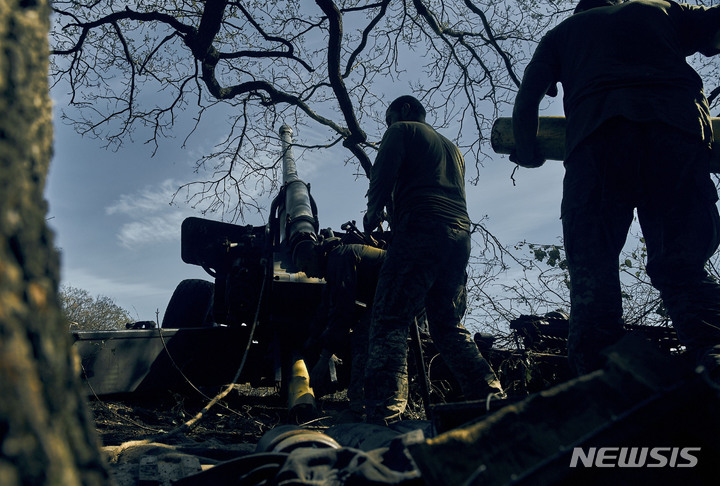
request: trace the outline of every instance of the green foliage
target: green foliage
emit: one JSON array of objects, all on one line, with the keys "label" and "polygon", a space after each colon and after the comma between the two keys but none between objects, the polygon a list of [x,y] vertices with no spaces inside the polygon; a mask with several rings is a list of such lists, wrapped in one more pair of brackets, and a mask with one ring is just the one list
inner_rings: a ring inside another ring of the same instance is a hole
[{"label": "green foliage", "polygon": [[62,311],[69,324],[70,330],[105,330],[126,329],[126,323],[134,321],[129,312],[114,303],[113,299],[104,295],[92,296],[87,290],[65,285],[60,288],[59,296]]},{"label": "green foliage", "polygon": [[[510,289],[516,296],[523,296],[525,305],[536,314],[541,314],[555,305],[559,308],[569,309],[569,300],[570,280],[563,246],[554,244],[541,244],[522,242],[515,246],[516,250],[530,255],[525,259],[526,269],[523,279],[519,280]],[[626,324],[635,325],[669,325],[670,320],[664,307],[658,291],[653,287],[646,272],[647,250],[645,240],[639,232],[639,228],[635,228],[631,232],[628,242],[619,259],[618,266],[621,282],[621,294],[623,302],[623,314]],[[708,271],[713,275],[717,276],[715,261],[719,257],[715,256],[708,264]],[[514,300],[520,302],[519,297]]]},{"label": "green foliage", "polygon": [[564,250],[562,246],[556,245],[543,245],[529,244],[528,246],[532,253],[534,258],[537,262],[544,263],[551,267],[557,267],[562,270],[567,270],[567,262],[563,255]]},{"label": "green foliage", "polygon": [[[513,264],[504,266],[491,278],[479,279],[474,275],[471,268],[469,289],[470,305],[467,318],[471,323],[476,322],[478,328],[500,335],[509,333],[501,326],[522,315],[542,315],[558,309],[570,313],[570,280],[567,262],[562,242],[558,244],[531,243],[523,241],[514,245],[506,255],[511,255]],[[652,286],[646,271],[647,250],[644,239],[639,232],[639,227],[634,227],[618,262],[618,271],[620,276],[624,318],[627,325],[669,325],[670,320],[660,298],[659,292]],[[719,275],[716,255],[708,264],[708,270],[715,278]],[[504,274],[503,278],[498,277],[500,272]]]}]

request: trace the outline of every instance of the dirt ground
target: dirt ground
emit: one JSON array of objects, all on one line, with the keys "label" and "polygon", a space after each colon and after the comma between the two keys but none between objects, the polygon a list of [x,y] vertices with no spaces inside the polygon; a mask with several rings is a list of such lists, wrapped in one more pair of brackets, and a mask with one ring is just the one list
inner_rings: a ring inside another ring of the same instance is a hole
[{"label": "dirt ground", "polygon": [[[472,433],[453,434],[437,444],[412,453],[429,484],[447,477],[449,463],[459,479],[447,484],[463,484],[469,475],[481,470],[477,466],[493,462],[493,470],[486,473],[494,478],[513,478],[520,471],[531,471],[539,478],[569,475],[565,459],[571,449],[568,445],[610,440],[612,444],[671,445],[681,447],[689,444],[706,454],[698,457],[703,468],[691,471],[693,479],[708,471],[717,474],[717,391],[675,357],[664,355],[648,343],[632,336],[614,347],[607,368],[579,378],[565,381],[523,398],[509,399],[490,421],[475,422]],[[213,474],[235,460],[254,459],[257,444],[266,432],[288,423],[323,432],[339,423],[349,403],[342,392],[318,398],[316,414],[304,421],[288,414],[287,404],[274,389],[236,386],[198,419],[198,415],[220,390],[204,390],[204,397],[196,393],[165,392],[153,394],[88,398],[111,473],[118,486],[145,485],[172,486],[174,481],[202,472]],[[443,413],[433,410],[433,425],[448,428],[469,423],[463,414],[477,412],[474,402],[454,403]],[[410,422],[423,422],[411,385]],[[545,470],[536,468],[538,458],[549,461]],[[458,451],[465,451],[474,446],[473,460]],[[193,427],[186,430],[184,424],[197,419]],[[706,484],[687,479],[683,484]],[[618,482],[610,475],[605,483]]]},{"label": "dirt ground", "polygon": [[[343,391],[317,399],[317,416],[302,423],[289,416],[287,406],[273,388],[262,388],[254,389],[248,385],[236,385],[232,391],[205,413],[192,429],[184,435],[191,439],[199,441],[213,440],[220,444],[236,445],[241,444],[255,445],[265,432],[281,424],[296,423],[311,429],[324,430],[334,425],[338,413],[347,408],[347,401]],[[103,446],[117,446],[129,441],[134,441],[169,433],[198,414],[218,390],[204,390],[205,396],[195,393],[182,394],[168,391],[154,395],[149,394],[96,397],[89,398],[89,406],[95,420],[97,431]]]},{"label": "dirt ground", "polygon": [[[192,428],[185,430],[184,425],[196,417],[221,389],[203,390],[205,397],[194,391],[184,394],[169,391],[156,394],[132,394],[117,396],[89,397],[88,404],[95,421],[102,448],[106,453],[111,474],[118,486],[145,484],[170,485],[173,481],[225,461],[256,452],[256,445],[264,434],[275,427],[286,424],[296,424],[308,429],[322,432],[336,424],[338,415],[347,408],[347,400],[343,391],[316,400],[316,410],[313,414],[307,410],[299,417],[289,415],[286,403],[273,388],[253,388],[248,385],[235,385],[234,389],[210,408],[204,411]],[[195,470],[182,469],[179,457],[192,458]]]}]

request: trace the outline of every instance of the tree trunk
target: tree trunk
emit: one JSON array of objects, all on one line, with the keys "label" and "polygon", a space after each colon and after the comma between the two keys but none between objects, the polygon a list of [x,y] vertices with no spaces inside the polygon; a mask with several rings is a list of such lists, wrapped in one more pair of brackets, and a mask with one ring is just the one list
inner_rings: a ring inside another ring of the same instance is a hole
[{"label": "tree trunk", "polygon": [[45,221],[47,206],[42,196],[52,149],[52,117],[47,78],[48,54],[49,7],[46,0],[0,0],[0,485],[36,484],[45,485],[107,484],[111,481],[98,446],[97,436],[82,393],[71,350],[69,333],[60,313],[57,295],[59,275],[58,257],[53,247],[53,237]]}]

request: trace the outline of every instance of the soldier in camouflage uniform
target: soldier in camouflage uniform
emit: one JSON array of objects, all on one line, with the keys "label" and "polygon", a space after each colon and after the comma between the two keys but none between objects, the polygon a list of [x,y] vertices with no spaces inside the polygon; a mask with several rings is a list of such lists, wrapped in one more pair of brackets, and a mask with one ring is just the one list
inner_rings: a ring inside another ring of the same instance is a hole
[{"label": "soldier in camouflage uniform", "polygon": [[467,213],[464,186],[465,163],[459,149],[425,122],[425,110],[418,100],[410,96],[402,96],[391,103],[386,114],[388,129],[384,136],[373,168],[368,195],[368,209],[364,219],[364,229],[368,234],[380,225],[385,207],[391,210],[392,237],[385,262],[381,270],[374,303],[364,389],[368,421],[377,423],[397,421],[406,407],[408,388],[407,363],[407,342],[409,327],[425,307],[431,337],[444,360],[461,386],[466,399],[484,399],[490,394],[502,395],[502,389],[492,369],[480,353],[470,334],[461,323],[466,307],[466,269],[470,253],[470,221]]},{"label": "soldier in camouflage uniform", "polygon": [[699,75],[686,63],[686,57],[697,52],[708,56],[720,53],[720,7],[706,8],[658,0],[580,0],[574,14],[548,33],[540,42],[526,70],[516,101],[513,117],[516,151],[510,159],[524,167],[539,167],[545,161],[535,152],[539,105],[545,93],[556,92],[555,83],[562,82],[567,120],[565,174],[561,211],[564,238],[571,283],[571,310],[568,346],[570,363],[579,375],[603,366],[601,350],[617,341],[623,334],[622,307],[618,262],[636,208],[647,248],[647,272],[660,294],[681,342],[709,369],[720,369],[720,285],[705,272],[705,263],[718,247],[720,224],[716,203],[718,196],[709,174],[712,134],[708,104]]}]

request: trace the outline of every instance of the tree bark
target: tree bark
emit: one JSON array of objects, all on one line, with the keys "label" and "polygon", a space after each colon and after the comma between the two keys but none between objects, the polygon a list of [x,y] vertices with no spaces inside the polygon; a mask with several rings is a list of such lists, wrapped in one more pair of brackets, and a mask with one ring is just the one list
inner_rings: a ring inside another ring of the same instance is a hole
[{"label": "tree bark", "polygon": [[60,313],[57,295],[59,275],[58,255],[53,247],[53,237],[46,224],[47,205],[42,196],[52,151],[52,117],[48,83],[48,54],[49,7],[46,0],[0,0],[0,174],[0,485],[36,484],[43,485],[108,484],[110,479],[99,449],[97,437],[81,389],[71,350],[70,335]]}]

